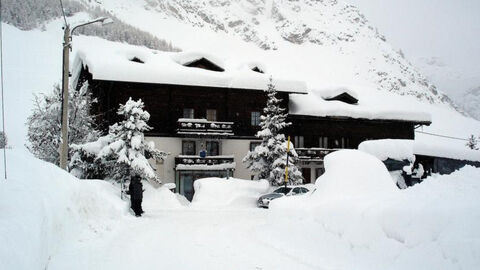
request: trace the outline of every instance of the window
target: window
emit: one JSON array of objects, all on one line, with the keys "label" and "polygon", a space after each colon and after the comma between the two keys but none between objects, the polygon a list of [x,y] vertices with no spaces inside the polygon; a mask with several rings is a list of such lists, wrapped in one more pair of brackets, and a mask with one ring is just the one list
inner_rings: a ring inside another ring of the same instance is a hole
[{"label": "window", "polygon": [[328,137],[319,137],[319,147],[322,148],[328,148]]},{"label": "window", "polygon": [[182,144],[182,154],[185,155],[194,155],[196,154],[195,145],[195,141],[183,141]]},{"label": "window", "polygon": [[302,193],[300,188],[297,187],[292,190],[292,195],[297,195]]},{"label": "window", "polygon": [[338,148],[336,149],[340,148],[340,140],[337,138],[333,140],[334,146],[334,148]]},{"label": "window", "polygon": [[257,146],[258,146],[262,143],[258,142],[250,142],[250,151],[253,152]]},{"label": "window", "polygon": [[294,136],[294,147],[297,148],[303,148],[304,146],[304,137],[302,136]]},{"label": "window", "polygon": [[290,192],[291,188],[287,187],[283,187],[279,188],[273,191],[273,193],[281,193],[286,195],[287,194]]},{"label": "window", "polygon": [[206,147],[207,155],[210,156],[215,156],[219,155],[219,143],[216,141],[207,141],[206,143]]},{"label": "window", "polygon": [[302,193],[307,193],[310,191],[308,189],[301,187],[299,188]]},{"label": "window", "polygon": [[206,119],[209,121],[217,121],[217,111],[214,109],[207,109],[206,112]]},{"label": "window", "polygon": [[183,118],[192,119],[194,119],[194,109],[192,108],[184,108],[183,111]]},{"label": "window", "polygon": [[260,112],[258,112],[254,111],[256,112],[251,112],[251,125],[254,126],[259,126],[260,124]]}]

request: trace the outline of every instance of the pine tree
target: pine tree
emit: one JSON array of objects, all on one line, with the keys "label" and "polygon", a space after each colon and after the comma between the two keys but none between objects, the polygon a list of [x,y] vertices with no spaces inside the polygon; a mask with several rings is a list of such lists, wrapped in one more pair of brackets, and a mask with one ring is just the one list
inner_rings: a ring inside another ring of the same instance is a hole
[{"label": "pine tree", "polygon": [[[32,111],[32,115],[27,119],[28,131],[27,137],[29,143],[27,147],[35,156],[41,159],[59,165],[59,147],[61,140],[61,122],[62,92],[59,85],[55,85],[52,93],[36,96],[34,99],[34,107]],[[96,128],[94,118],[90,113],[91,106],[95,101],[91,96],[87,82],[78,90],[70,89],[69,94],[68,134],[69,156],[71,156],[71,144],[83,143],[97,139],[100,133]]]},{"label": "pine tree", "polygon": [[71,165],[74,170],[76,175],[82,178],[109,178],[123,183],[130,179],[130,175],[138,175],[145,179],[161,183],[147,159],[162,160],[169,154],[162,151],[156,150],[153,142],[146,142],[144,138],[144,132],[151,130],[147,123],[150,117],[149,113],[143,109],[145,104],[140,100],[134,102],[130,97],[125,105],[121,105],[117,113],[124,118],[122,121],[109,127],[109,134],[100,138],[95,142],[74,146],[75,152],[74,158],[72,158]]},{"label": "pine tree", "polygon": [[469,138],[467,143],[466,146],[473,150],[479,150],[478,146],[477,148],[478,143],[478,139],[472,134]]},{"label": "pine tree", "polygon": [[[286,162],[287,162],[287,143],[284,134],[280,133],[283,129],[291,124],[286,122],[287,114],[284,113],[285,109],[280,107],[281,100],[276,98],[276,90],[271,78],[266,91],[268,98],[266,106],[263,111],[260,124],[261,130],[255,135],[262,139],[262,143],[253,150],[248,152],[243,161],[249,169],[258,174],[259,178],[268,180],[273,185],[280,185],[284,183]],[[297,158],[295,151],[291,146],[292,151],[289,157],[289,163],[288,184],[297,184],[301,183],[302,179],[301,173],[295,165]]]}]

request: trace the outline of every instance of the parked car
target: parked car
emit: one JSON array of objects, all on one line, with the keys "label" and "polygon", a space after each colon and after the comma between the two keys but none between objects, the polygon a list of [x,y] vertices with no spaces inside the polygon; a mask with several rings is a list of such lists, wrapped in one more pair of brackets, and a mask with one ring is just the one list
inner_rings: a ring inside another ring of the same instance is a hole
[{"label": "parked car", "polygon": [[305,187],[301,186],[288,186],[286,187],[282,187],[278,188],[272,192],[261,196],[259,198],[257,201],[257,206],[263,208],[268,208],[271,201],[278,198],[286,196],[293,196],[302,195],[310,192],[310,190]]}]

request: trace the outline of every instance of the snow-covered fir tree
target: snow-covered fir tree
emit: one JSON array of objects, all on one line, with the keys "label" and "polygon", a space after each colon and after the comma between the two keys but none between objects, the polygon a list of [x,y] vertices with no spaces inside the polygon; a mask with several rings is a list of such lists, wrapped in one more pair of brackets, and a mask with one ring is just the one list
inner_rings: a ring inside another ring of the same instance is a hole
[{"label": "snow-covered fir tree", "polygon": [[144,138],[144,133],[152,129],[147,123],[151,115],[143,109],[145,104],[140,100],[135,101],[130,98],[124,105],[121,104],[117,114],[123,117],[122,121],[109,127],[109,134],[100,138],[95,142],[74,146],[75,153],[70,163],[73,171],[76,175],[82,178],[107,178],[122,182],[129,180],[131,175],[135,174],[140,176],[145,179],[161,183],[156,175],[153,167],[149,164],[148,159],[163,160],[169,154],[156,149],[152,141],[146,142]]},{"label": "snow-covered fir tree", "polygon": [[2,131],[0,131],[0,149],[2,149],[6,147],[8,142],[6,134]]},{"label": "snow-covered fir tree", "polygon": [[[285,109],[280,107],[281,100],[276,98],[276,90],[271,78],[266,91],[268,96],[267,104],[263,111],[260,124],[261,130],[255,135],[262,139],[262,143],[253,150],[248,152],[243,161],[250,170],[258,174],[258,178],[267,180],[273,185],[282,185],[285,180],[285,170],[287,159],[287,142],[284,135],[280,133],[284,128],[290,125],[286,120],[287,114],[284,113]],[[303,181],[301,173],[295,165],[297,158],[297,154],[291,146],[291,150],[289,158],[288,175],[288,184],[299,184]]]},{"label": "snow-covered fir tree", "polygon": [[[59,147],[61,140],[61,120],[62,98],[62,92],[59,85],[55,85],[52,93],[35,96],[32,113],[27,120],[28,131],[27,136],[28,141],[27,148],[37,157],[41,159],[59,165]],[[71,156],[71,145],[88,142],[97,139],[100,134],[95,125],[94,116],[90,115],[90,109],[92,104],[96,101],[92,98],[88,83],[84,83],[80,90],[70,89],[69,93],[68,134],[69,156]]]},{"label": "snow-covered fir tree", "polygon": [[469,138],[467,143],[466,146],[471,149],[474,150],[479,150],[478,145],[477,147],[478,143],[478,139],[472,134]]}]

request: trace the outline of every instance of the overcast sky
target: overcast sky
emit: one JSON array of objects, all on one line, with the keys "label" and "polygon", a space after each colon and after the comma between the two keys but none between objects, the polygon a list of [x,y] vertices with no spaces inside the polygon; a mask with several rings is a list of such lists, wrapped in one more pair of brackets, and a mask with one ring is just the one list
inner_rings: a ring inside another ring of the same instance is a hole
[{"label": "overcast sky", "polygon": [[439,57],[448,65],[461,70],[473,68],[480,72],[480,0],[344,0],[359,7],[373,25],[386,35],[388,41],[396,48],[401,48],[411,60],[421,57]]}]

